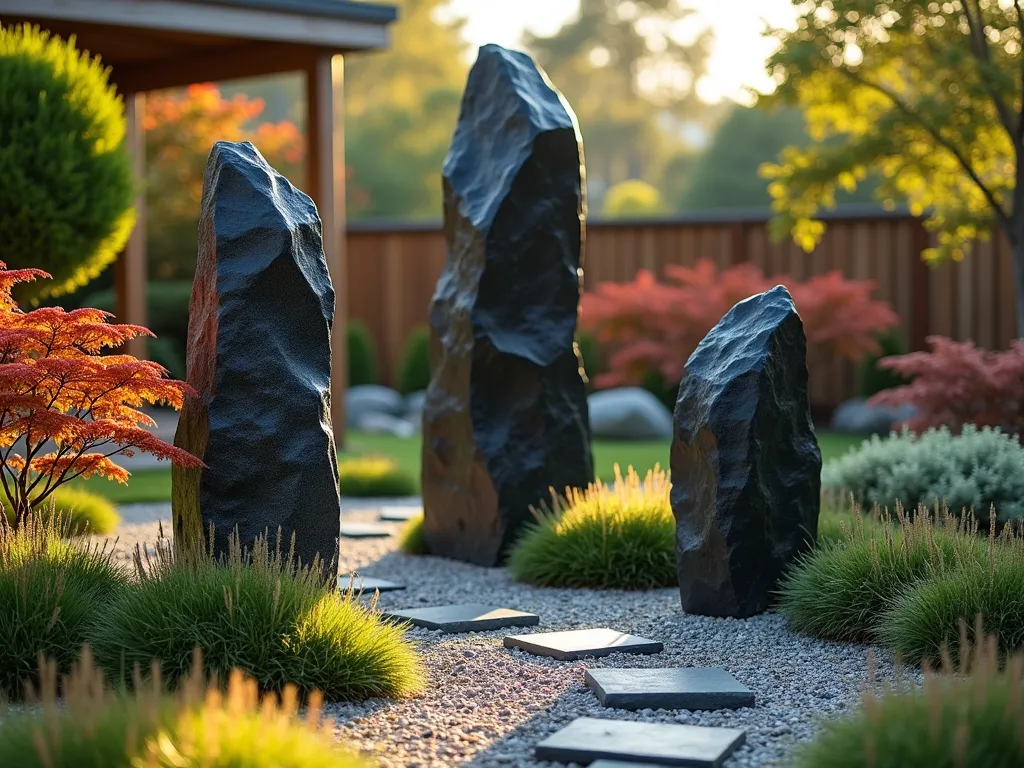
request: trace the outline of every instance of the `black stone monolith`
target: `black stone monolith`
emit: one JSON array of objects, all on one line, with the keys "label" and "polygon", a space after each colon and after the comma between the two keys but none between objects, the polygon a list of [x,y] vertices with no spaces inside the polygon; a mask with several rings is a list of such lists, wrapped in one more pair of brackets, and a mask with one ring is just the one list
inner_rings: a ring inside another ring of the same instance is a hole
[{"label": "black stone monolith", "polygon": [[706,336],[687,361],[674,414],[675,434],[671,452],[671,503],[677,524],[676,551],[682,606],[687,613],[721,617],[748,617],[768,609],[782,572],[815,541],[819,511],[821,456],[810,414],[805,339],[802,322],[786,287],[780,286],[736,304]]},{"label": "black stone monolith", "polygon": [[205,461],[205,470],[172,470],[173,523],[176,552],[204,540],[211,523],[215,528],[215,551],[225,552],[229,535],[237,528],[243,546],[269,529],[272,545],[280,527],[286,546],[294,533],[297,558],[308,565],[317,554],[327,561],[334,557],[339,528],[340,502],[336,453],[330,411],[331,330],[335,296],[323,251],[321,223],[312,200],[275,171],[250,143],[216,142],[206,165],[199,230],[199,255],[191,300],[187,347],[187,381],[198,394],[185,400],[174,442]]},{"label": "black stone monolith", "polygon": [[551,498],[549,488],[585,487],[593,478],[586,393],[574,341],[581,287],[585,208],[582,144],[576,120],[568,105],[528,56],[489,44],[481,48],[467,82],[456,131],[444,167],[444,225],[449,255],[430,307],[432,377],[424,405],[422,484],[425,540],[432,554],[488,566],[498,565],[527,520],[532,519],[529,506]]}]

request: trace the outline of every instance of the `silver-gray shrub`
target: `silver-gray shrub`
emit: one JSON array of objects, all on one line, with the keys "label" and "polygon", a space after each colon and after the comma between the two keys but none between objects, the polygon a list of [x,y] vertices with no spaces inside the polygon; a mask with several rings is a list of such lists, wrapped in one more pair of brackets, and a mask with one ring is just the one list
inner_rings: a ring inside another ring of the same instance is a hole
[{"label": "silver-gray shrub", "polygon": [[826,465],[822,473],[822,488],[853,494],[858,501],[869,507],[874,504],[894,510],[897,500],[910,510],[922,503],[929,506],[945,501],[951,511],[958,513],[965,509],[973,509],[982,524],[987,523],[990,505],[994,505],[999,522],[1024,518],[1024,449],[1017,438],[987,427],[981,429],[969,424],[959,435],[953,435],[947,428],[930,429],[918,436],[905,431],[882,438],[876,436],[864,442],[861,447]]}]

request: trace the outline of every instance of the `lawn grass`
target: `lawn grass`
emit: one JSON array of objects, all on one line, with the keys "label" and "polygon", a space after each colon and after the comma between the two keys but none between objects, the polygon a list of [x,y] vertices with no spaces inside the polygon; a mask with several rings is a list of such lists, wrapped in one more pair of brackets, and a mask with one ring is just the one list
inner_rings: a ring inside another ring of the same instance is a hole
[{"label": "lawn grass", "polygon": [[[614,481],[614,464],[619,464],[624,472],[630,464],[642,477],[657,464],[668,470],[670,442],[627,442],[595,441],[593,447],[596,476],[604,482]],[[82,488],[106,497],[116,504],[163,502],[170,500],[170,468],[134,470],[126,486],[99,478],[71,483],[72,487]],[[402,469],[418,480],[420,474],[421,440],[419,436],[408,438],[350,432],[344,452],[339,452],[340,459],[376,455],[390,457]],[[817,434],[824,462],[840,456],[861,443],[861,437],[821,431]]]}]

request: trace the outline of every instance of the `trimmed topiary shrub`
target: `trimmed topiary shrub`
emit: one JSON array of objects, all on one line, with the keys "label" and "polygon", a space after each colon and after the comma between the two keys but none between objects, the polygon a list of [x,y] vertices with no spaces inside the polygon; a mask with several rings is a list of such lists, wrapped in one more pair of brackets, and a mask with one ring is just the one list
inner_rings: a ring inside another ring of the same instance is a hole
[{"label": "trimmed topiary shrub", "polygon": [[879,526],[865,525],[860,513],[854,510],[852,526],[840,544],[824,544],[804,555],[781,582],[778,608],[791,630],[827,639],[856,642],[878,640],[879,621],[896,603],[907,588],[952,568],[962,565],[977,567],[986,561],[987,542],[976,534],[976,524],[971,520],[958,520],[946,511],[933,516],[922,506],[911,518],[898,509],[896,526],[888,513],[882,513]]},{"label": "trimmed topiary shrub", "polygon": [[999,523],[1024,517],[1024,449],[1017,438],[988,428],[980,429],[968,424],[960,435],[953,435],[948,429],[931,429],[919,436],[906,432],[884,438],[876,436],[864,442],[861,448],[825,465],[822,474],[822,487],[834,491],[852,493],[860,503],[894,510],[898,501],[910,510],[920,504],[928,506],[943,502],[956,513],[972,509],[982,516],[994,505]]},{"label": "trimmed topiary shrub", "polygon": [[339,479],[342,497],[380,497],[385,498],[415,496],[418,491],[417,481],[392,460],[384,457],[363,457],[340,460],[339,465]]},{"label": "trimmed topiary shrub", "polygon": [[422,514],[407,521],[403,526],[399,534],[399,549],[406,554],[420,556],[430,555],[424,533],[424,520]]},{"label": "trimmed topiary shrub", "polygon": [[348,351],[348,368],[349,386],[357,386],[377,384],[377,361],[373,338],[367,326],[360,321],[352,321],[347,325]]},{"label": "trimmed topiary shrub", "polygon": [[1007,527],[1000,537],[990,539],[986,562],[979,564],[973,563],[939,572],[927,579],[910,586],[881,621],[878,636],[894,653],[907,662],[938,663],[946,650],[955,662],[959,658],[963,634],[960,623],[976,627],[967,637],[971,643],[979,642],[986,634],[995,637],[1002,652],[1024,652],[1024,542]]},{"label": "trimmed topiary shrub", "polygon": [[[113,562],[110,553],[102,549],[75,546],[68,542],[73,530],[58,514],[45,519],[30,514],[15,531],[0,515],[0,670],[0,695],[12,698],[22,697],[25,683],[38,684],[38,655],[42,654],[52,660],[60,674],[67,674],[78,657],[94,612],[124,586],[126,574]],[[0,760],[0,765],[21,765],[17,763]]]},{"label": "trimmed topiary shrub", "polygon": [[430,382],[430,335],[429,326],[421,325],[412,329],[401,356],[397,378],[398,389],[404,394],[427,389]]},{"label": "trimmed topiary shrub", "polygon": [[900,335],[896,330],[892,329],[875,336],[880,350],[876,353],[864,355],[859,367],[859,387],[861,396],[867,398],[871,397],[877,393],[909,384],[910,380],[890,368],[879,366],[879,361],[884,358],[894,356],[901,356],[907,354],[907,348]]},{"label": "trimmed topiary shrub", "polygon": [[138,582],[123,589],[98,615],[88,636],[98,663],[115,679],[130,684],[135,664],[147,671],[156,662],[163,680],[174,686],[188,675],[195,648],[201,649],[204,671],[223,679],[236,667],[255,679],[263,690],[280,691],[293,682],[304,695],[318,690],[330,701],[406,696],[421,690],[424,680],[419,660],[400,627],[383,622],[373,605],[364,606],[352,595],[329,590],[323,564],[318,561],[296,569],[291,554],[271,549],[266,540],[257,540],[251,553],[242,550],[236,537],[230,543],[227,557],[216,562],[210,555],[176,562],[166,541],[160,543],[153,561],[137,560]]},{"label": "trimmed topiary shrub", "polygon": [[923,687],[904,684],[864,693],[861,708],[851,716],[824,722],[820,733],[814,741],[798,750],[794,768],[1011,768],[1024,765],[1024,741],[1021,737],[1021,722],[1024,717],[1024,661],[1016,657],[1001,668],[995,642],[989,640],[980,652],[973,652],[970,662],[971,674],[963,676],[949,664],[944,665],[940,675],[926,671]]},{"label": "trimmed topiary shrub", "polygon": [[629,467],[624,478],[616,464],[614,488],[597,481],[585,490],[567,489],[564,497],[552,493],[552,503],[533,510],[537,521],[529,526],[510,552],[508,566],[514,579],[540,586],[607,589],[648,589],[677,585],[675,553],[675,522],[669,502],[669,474],[656,466],[642,481],[633,468]]},{"label": "trimmed topiary shrub", "polygon": [[[41,523],[51,520],[55,512],[72,535],[88,534],[105,535],[114,532],[120,524],[121,519],[115,506],[105,497],[83,490],[67,486],[63,486],[56,489],[42,506],[34,511],[35,516]],[[0,495],[0,505],[8,523],[13,525],[14,521],[9,500]]]},{"label": "trimmed topiary shrub", "polygon": [[110,692],[100,671],[94,667],[87,649],[78,668],[63,682],[61,702],[57,701],[56,671],[48,664],[38,710],[11,711],[0,716],[0,765],[22,768],[277,768],[369,768],[370,763],[334,742],[333,721],[322,720],[319,695],[311,697],[302,723],[298,718],[299,698],[294,687],[286,687],[283,697],[260,696],[257,684],[236,670],[228,677],[225,691],[207,684],[202,675],[191,674],[174,694],[165,693],[158,677],[131,692]]},{"label": "trimmed topiary shrub", "polygon": [[64,294],[88,282],[114,260],[129,238],[135,219],[133,204],[135,190],[130,159],[124,145],[126,127],[122,100],[108,80],[109,71],[96,59],[75,49],[74,38],[66,42],[34,26],[18,25],[0,29],[0,180],[0,259],[13,269],[36,267],[53,275],[53,282],[20,285],[18,292],[22,301]]}]

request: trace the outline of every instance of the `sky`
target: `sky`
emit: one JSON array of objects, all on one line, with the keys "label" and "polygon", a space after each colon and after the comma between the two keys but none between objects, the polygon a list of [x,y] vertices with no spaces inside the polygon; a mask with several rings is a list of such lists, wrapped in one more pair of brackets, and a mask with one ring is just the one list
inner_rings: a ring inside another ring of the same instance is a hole
[{"label": "sky", "polygon": [[[701,21],[712,29],[715,38],[708,66],[708,74],[698,85],[698,94],[706,101],[715,102],[727,97],[745,104],[750,102],[744,87],[749,86],[762,91],[770,90],[771,82],[764,71],[763,62],[773,49],[771,41],[761,37],[762,18],[777,26],[789,26],[796,17],[791,0],[689,0],[688,5],[696,10]],[[523,31],[527,29],[542,34],[553,33],[576,12],[580,0],[450,0],[449,10],[467,20],[466,37],[474,48],[487,43],[497,43],[507,47],[517,47]]]}]

